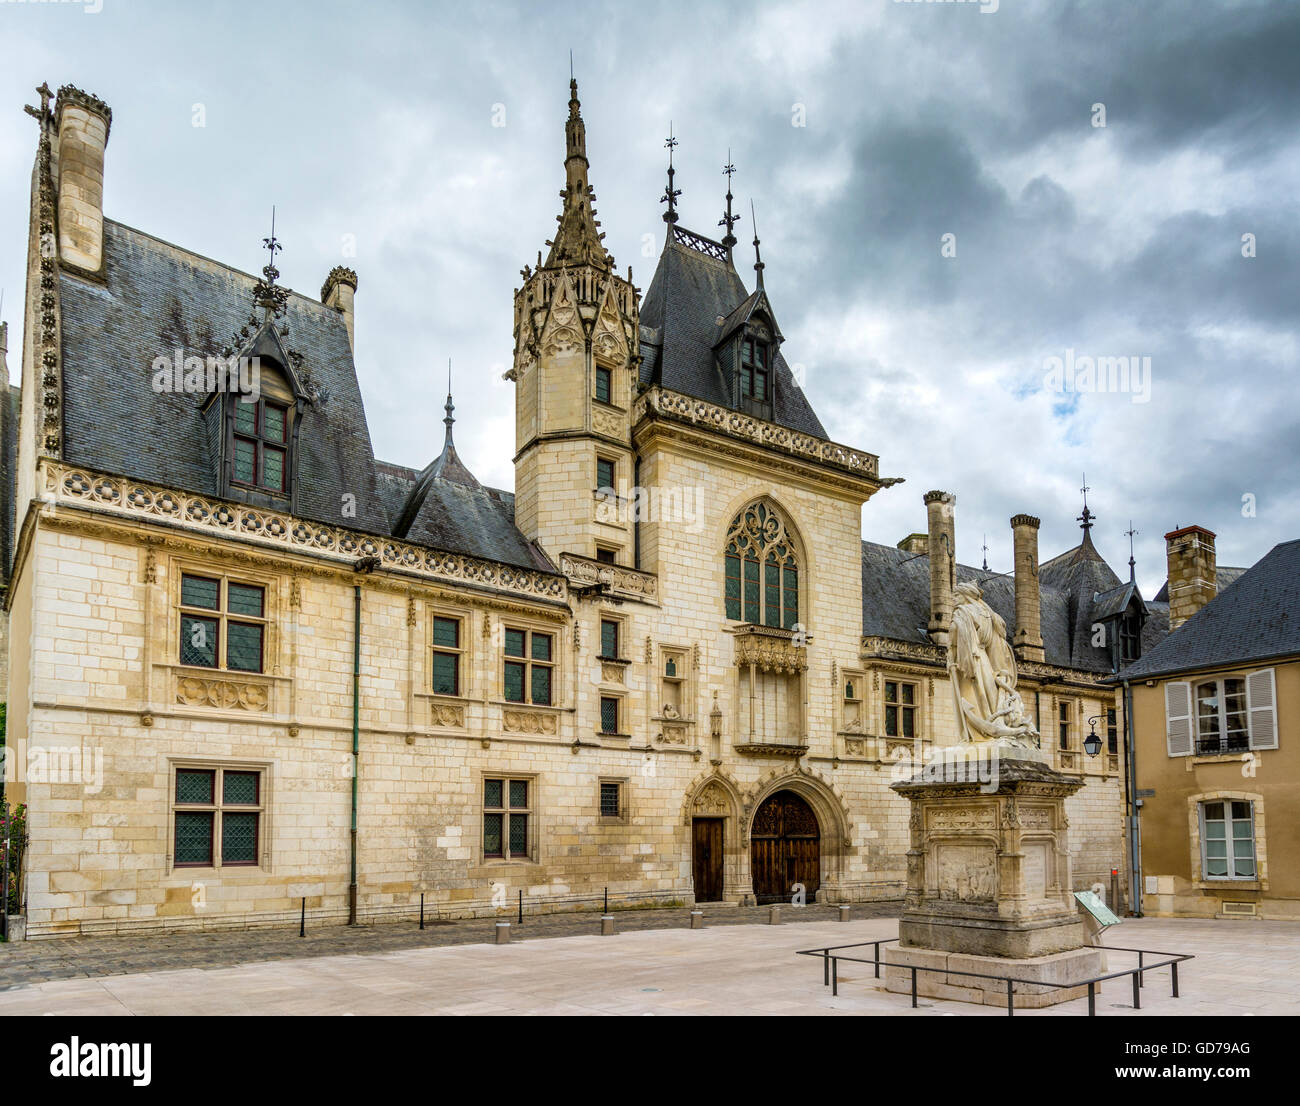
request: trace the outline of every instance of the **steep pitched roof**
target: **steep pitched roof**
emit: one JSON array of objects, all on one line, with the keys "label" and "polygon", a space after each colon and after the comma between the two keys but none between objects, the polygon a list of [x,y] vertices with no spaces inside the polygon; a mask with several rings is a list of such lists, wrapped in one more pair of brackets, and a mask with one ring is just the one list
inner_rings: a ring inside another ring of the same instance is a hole
[{"label": "steep pitched roof", "polygon": [[[156,357],[219,354],[250,314],[255,278],[108,219],[104,222],[105,286],[61,272],[66,455],[70,462],[204,494],[218,494],[218,471],[209,453],[198,395],[153,391],[151,366]],[[340,314],[303,295],[289,294],[282,322],[287,328],[285,343],[303,355],[300,373],[313,399],[303,410],[298,441],[298,514],[318,522],[339,523],[344,494],[355,496],[356,514],[348,523],[370,533],[388,533],[388,518],[377,489],[370,439],[347,332]]]},{"label": "steep pitched roof", "polygon": [[[714,348],[727,331],[727,321],[756,306],[758,293],[751,296],[720,244],[672,225],[655,273],[641,306],[641,383],[656,384],[728,408],[732,406],[730,385],[716,366]],[[774,358],[775,378],[774,423],[826,440],[825,430],[795,379],[781,351]]]},{"label": "steep pitched roof", "polygon": [[1300,654],[1300,538],[1276,545],[1270,552],[1143,657],[1120,672],[1124,678],[1140,678],[1179,673],[1212,666],[1243,664]]},{"label": "steep pitched roof", "polygon": [[447,551],[479,557],[519,567],[552,572],[554,567],[544,554],[517,529],[514,520],[514,496],[510,492],[484,487],[465,470],[469,480],[436,468],[437,462],[420,471],[386,462],[376,462],[381,493],[394,519],[410,518],[403,530],[394,529],[396,536]]},{"label": "steep pitched roof", "polygon": [[[1082,544],[1040,567],[1040,625],[1046,663],[1101,673],[1111,672],[1111,656],[1107,648],[1092,646],[1092,624],[1124,609],[1134,596],[1142,600],[1135,586],[1119,582],[1086,537]],[[862,542],[863,635],[922,643],[930,641],[927,630],[930,601],[928,556],[866,541]],[[956,570],[957,580],[977,583],[990,607],[1004,619],[1010,641],[1015,627],[1014,578],[958,563]],[[1153,648],[1168,630],[1168,605],[1145,603],[1147,618],[1143,628],[1143,649]]]}]

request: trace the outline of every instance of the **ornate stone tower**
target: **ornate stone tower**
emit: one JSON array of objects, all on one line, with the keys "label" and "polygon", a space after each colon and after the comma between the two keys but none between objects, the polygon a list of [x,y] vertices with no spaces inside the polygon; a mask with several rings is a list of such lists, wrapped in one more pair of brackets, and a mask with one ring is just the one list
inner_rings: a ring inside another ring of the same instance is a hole
[{"label": "ornate stone tower", "polygon": [[521,269],[524,283],[515,293],[514,362],[506,376],[515,382],[517,423],[515,502],[516,524],[529,539],[536,540],[554,558],[564,551],[632,565],[635,553],[630,492],[636,481],[630,438],[630,408],[638,376],[638,290],[616,274],[596,218],[576,81],[572,80],[566,134],[566,182],[558,229],[544,264],[539,251],[536,270]]}]

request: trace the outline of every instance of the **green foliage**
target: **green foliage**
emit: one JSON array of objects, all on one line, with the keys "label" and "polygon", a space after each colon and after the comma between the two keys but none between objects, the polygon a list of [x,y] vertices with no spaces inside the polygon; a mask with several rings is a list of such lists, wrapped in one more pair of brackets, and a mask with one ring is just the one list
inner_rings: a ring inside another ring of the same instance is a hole
[{"label": "green foliage", "polygon": [[18,887],[23,855],[28,838],[26,821],[27,817],[27,808],[24,803],[12,808],[7,801],[0,801],[0,857],[3,857],[3,847],[6,831],[9,837],[9,853],[8,902],[4,905],[9,914],[19,913],[19,902]]}]

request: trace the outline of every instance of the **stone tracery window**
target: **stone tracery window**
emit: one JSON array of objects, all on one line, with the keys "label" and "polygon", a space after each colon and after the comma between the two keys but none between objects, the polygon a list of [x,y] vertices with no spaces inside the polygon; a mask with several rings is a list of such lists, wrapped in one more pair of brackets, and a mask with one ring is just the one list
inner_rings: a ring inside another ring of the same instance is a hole
[{"label": "stone tracery window", "polygon": [[772,627],[791,629],[799,621],[799,564],[797,552],[783,520],[774,509],[762,502],[757,502],[744,509],[734,520],[728,533],[725,554],[725,598],[727,618]]}]

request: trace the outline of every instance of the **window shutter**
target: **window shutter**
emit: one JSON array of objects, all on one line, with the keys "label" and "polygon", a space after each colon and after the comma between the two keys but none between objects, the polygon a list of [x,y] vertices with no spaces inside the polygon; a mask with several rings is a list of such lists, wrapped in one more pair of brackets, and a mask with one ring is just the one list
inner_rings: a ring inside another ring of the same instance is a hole
[{"label": "window shutter", "polygon": [[1191,708],[1191,690],[1189,682],[1169,682],[1165,686],[1167,739],[1168,756],[1187,756],[1193,752],[1193,738]]},{"label": "window shutter", "polygon": [[1275,677],[1273,669],[1264,669],[1248,674],[1246,681],[1247,697],[1247,711],[1249,722],[1249,746],[1252,750],[1261,749],[1275,749],[1279,745],[1276,712]]}]

